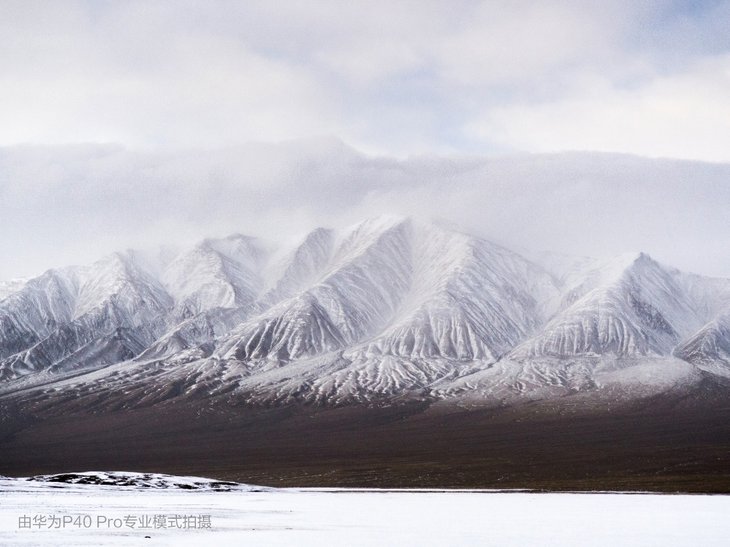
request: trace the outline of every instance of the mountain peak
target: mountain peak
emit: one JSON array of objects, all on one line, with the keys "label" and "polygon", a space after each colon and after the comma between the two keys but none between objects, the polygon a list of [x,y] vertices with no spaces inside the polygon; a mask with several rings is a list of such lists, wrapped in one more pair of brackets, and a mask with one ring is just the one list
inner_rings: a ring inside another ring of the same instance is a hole
[{"label": "mountain peak", "polygon": [[412,219],[407,216],[392,214],[382,214],[369,217],[358,223],[352,226],[351,231],[364,231],[377,232],[387,230],[399,225],[411,223]]},{"label": "mountain peak", "polygon": [[[515,252],[452,225],[396,215],[378,215],[341,230],[316,228],[291,245],[275,245],[241,234],[203,240],[190,247],[160,256],[132,251],[113,253],[89,266],[52,271],[29,281],[0,303],[0,378],[14,378],[50,370],[61,375],[97,369],[134,358],[134,382],[169,382],[197,390],[195,377],[212,374],[206,389],[245,393],[252,397],[309,397],[315,400],[365,399],[408,392],[440,397],[451,389],[435,387],[479,373],[522,391],[526,376],[536,387],[566,383],[580,370],[583,385],[598,385],[597,375],[606,363],[683,358],[704,367],[729,347],[727,321],[709,323],[730,299],[730,282],[685,274],[657,263],[645,251],[623,254],[606,261],[545,255],[545,268]],[[147,377],[144,364],[154,363],[166,371],[162,376]]]}]

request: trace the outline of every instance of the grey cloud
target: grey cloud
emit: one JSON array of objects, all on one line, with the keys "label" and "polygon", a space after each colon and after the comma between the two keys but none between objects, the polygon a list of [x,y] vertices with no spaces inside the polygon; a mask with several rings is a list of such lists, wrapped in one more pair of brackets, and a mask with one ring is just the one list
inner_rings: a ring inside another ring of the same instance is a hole
[{"label": "grey cloud", "polygon": [[[4,1],[0,29],[0,144],[34,143],[121,142],[129,146],[155,149],[206,148],[334,134],[366,151],[389,154],[560,150],[582,148],[581,134],[591,133],[590,149],[727,161],[726,100],[713,90],[725,86],[717,74],[727,68],[729,2],[677,2],[671,1],[590,3],[575,1],[486,2],[474,1],[277,2],[55,1]],[[685,87],[701,89],[699,104],[720,112],[714,131],[722,145],[712,147],[701,122],[672,125],[673,118],[693,119],[699,103],[682,91]],[[642,122],[642,139],[617,140],[616,132],[638,116]],[[551,147],[550,130],[573,108],[570,130],[561,132]],[[601,120],[605,103],[614,104],[616,125]],[[641,105],[671,101],[671,109],[646,112]],[[666,139],[658,153],[650,142]]]},{"label": "grey cloud", "polygon": [[[278,238],[321,224],[340,225],[385,212],[447,218],[508,245],[585,254],[609,254],[639,248],[686,269],[728,276],[730,259],[724,249],[729,228],[724,206],[729,203],[730,119],[727,96],[730,61],[729,2],[625,1],[590,3],[579,1],[384,1],[130,1],[126,2],[6,0],[0,22],[0,154],[0,277],[34,274],[48,266],[89,260],[118,247],[152,245],[238,231]],[[531,155],[520,152],[557,152],[572,150],[630,153],[635,156],[572,153]],[[643,159],[638,156],[695,159],[719,163]],[[335,135],[356,148],[330,138],[311,139],[311,135]]]},{"label": "grey cloud", "polygon": [[255,144],[215,151],[163,153],[137,152],[116,146],[20,147],[0,149],[0,249],[2,278],[35,274],[50,266],[89,261],[111,251],[129,246],[146,247],[162,243],[188,243],[204,236],[243,232],[274,240],[290,237],[318,225],[343,226],[376,214],[389,213],[446,219],[509,247],[603,256],[644,249],[659,260],[687,270],[729,277],[730,256],[725,249],[730,226],[725,207],[730,201],[730,165],[597,154],[516,155],[497,158],[421,156],[404,160],[365,155],[333,139],[267,145]]}]

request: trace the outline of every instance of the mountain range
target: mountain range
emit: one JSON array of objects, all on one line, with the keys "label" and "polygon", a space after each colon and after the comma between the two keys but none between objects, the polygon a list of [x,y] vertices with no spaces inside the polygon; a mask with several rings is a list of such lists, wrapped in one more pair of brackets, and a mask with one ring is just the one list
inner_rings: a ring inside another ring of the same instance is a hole
[{"label": "mountain range", "polygon": [[237,405],[276,405],[296,402],[336,405],[351,403],[388,404],[412,400],[490,406],[569,396],[588,401],[607,397],[632,399],[730,378],[730,279],[711,278],[680,271],[639,252],[604,260],[547,253],[523,255],[445,224],[398,217],[377,217],[343,230],[317,228],[295,243],[279,244],[241,235],[204,240],[188,248],[116,252],[92,264],[48,270],[36,278],[0,283],[0,397],[51,398],[54,405],[87,403],[91,407],[135,408],[180,399]]}]

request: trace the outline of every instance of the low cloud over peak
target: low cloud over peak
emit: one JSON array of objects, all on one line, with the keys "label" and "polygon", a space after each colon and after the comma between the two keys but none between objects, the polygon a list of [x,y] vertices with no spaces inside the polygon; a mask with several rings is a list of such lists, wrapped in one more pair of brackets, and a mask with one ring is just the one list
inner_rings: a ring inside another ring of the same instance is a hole
[{"label": "low cloud over peak", "polygon": [[9,236],[0,239],[0,279],[36,274],[48,267],[87,261],[116,249],[198,240],[203,237],[239,232],[277,240],[319,226],[343,226],[373,215],[391,214],[444,219],[462,225],[465,229],[511,247],[585,255],[601,253],[608,257],[631,249],[645,250],[660,261],[709,275],[730,276],[730,260],[725,250],[729,228],[725,204],[730,203],[730,164],[642,158],[637,156],[593,153],[527,154],[488,158],[473,156],[416,156],[405,159],[367,155],[333,138],[280,144],[253,144],[217,150],[160,153],[132,151],[120,146],[93,145],[0,148],[0,230]]}]

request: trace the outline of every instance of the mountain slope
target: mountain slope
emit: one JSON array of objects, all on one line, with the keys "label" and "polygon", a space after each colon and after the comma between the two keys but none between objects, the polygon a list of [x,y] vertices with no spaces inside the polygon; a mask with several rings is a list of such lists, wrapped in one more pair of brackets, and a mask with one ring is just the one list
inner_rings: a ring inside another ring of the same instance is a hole
[{"label": "mountain slope", "polygon": [[[86,268],[75,268],[67,272],[50,271],[38,278],[29,281],[21,291],[2,301],[4,311],[2,320],[4,337],[14,336],[14,341],[6,341],[3,345],[6,357],[0,364],[3,375],[13,377],[29,372],[47,369],[55,365],[58,370],[94,367],[130,358],[135,354],[132,348],[142,349],[152,342],[163,330],[165,316],[171,305],[170,298],[155,279],[137,265],[132,254],[115,253]],[[104,341],[111,336],[115,343],[103,351]],[[96,345],[95,351],[83,351],[71,357],[89,344]]]},{"label": "mountain slope", "polygon": [[18,285],[0,301],[0,374],[5,392],[51,383],[70,396],[69,403],[108,404],[117,407],[160,404],[172,398],[206,399],[230,404],[331,403],[450,399],[491,404],[586,393],[631,397],[642,397],[728,374],[730,359],[730,280],[705,278],[666,267],[640,252],[605,261],[540,254],[533,261],[489,241],[440,224],[397,217],[379,217],[342,230],[315,229],[294,245],[278,246],[241,235],[205,240],[180,251],[114,253],[91,265],[51,271]]},{"label": "mountain slope", "polygon": [[245,359],[268,358],[287,361],[334,350],[356,342],[373,333],[387,321],[402,297],[408,282],[408,263],[402,254],[406,248],[407,224],[399,221],[365,222],[348,234],[340,244],[322,277],[304,291],[274,306],[235,329],[229,337],[221,343],[217,353],[225,358]]},{"label": "mountain slope", "polygon": [[254,239],[239,235],[235,235],[224,239],[207,239],[177,256],[165,269],[161,276],[162,283],[167,291],[175,300],[175,317],[183,320],[201,312],[208,311],[217,307],[229,308],[251,306],[256,299],[261,289],[260,268],[264,253]]},{"label": "mountain slope", "polygon": [[676,356],[694,364],[712,368],[722,374],[730,376],[730,309],[704,326],[696,333],[677,347],[674,352]]},{"label": "mountain slope", "polygon": [[495,360],[545,321],[545,306],[557,292],[548,274],[538,267],[512,252],[483,240],[439,227],[417,227],[411,235],[411,281],[408,293],[388,327],[360,351],[368,354],[423,358],[440,357],[458,360]]},{"label": "mountain slope", "polygon": [[641,253],[619,259],[590,272],[583,283],[570,289],[563,298],[563,310],[550,320],[540,333],[511,352],[510,357],[518,361],[543,356],[562,359],[579,356],[611,355],[621,357],[668,355],[679,342],[694,331],[706,320],[693,299],[683,287],[681,277],[661,266],[647,255]]}]

